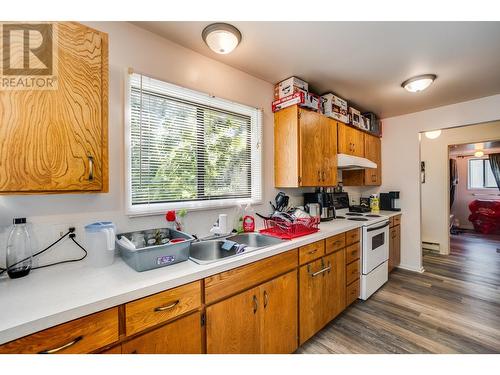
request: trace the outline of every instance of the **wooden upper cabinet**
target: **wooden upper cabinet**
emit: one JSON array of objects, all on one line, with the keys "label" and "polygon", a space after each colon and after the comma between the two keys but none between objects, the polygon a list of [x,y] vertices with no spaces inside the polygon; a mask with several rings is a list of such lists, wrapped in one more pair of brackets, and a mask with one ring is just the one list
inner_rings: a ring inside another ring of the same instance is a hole
[{"label": "wooden upper cabinet", "polygon": [[337,166],[336,162],[337,146],[337,129],[336,122],[318,113],[294,105],[274,113],[275,187],[332,186],[337,183]]},{"label": "wooden upper cabinet", "polygon": [[346,170],[342,172],[342,180],[344,186],[377,186],[381,185],[381,138],[360,132],[363,136],[364,148],[364,157],[372,161],[377,164],[377,168],[369,168],[362,170]]},{"label": "wooden upper cabinet", "polygon": [[364,133],[361,131],[339,122],[337,123],[338,131],[338,153],[341,153],[360,157],[364,157],[365,152],[364,147]]},{"label": "wooden upper cabinet", "polygon": [[54,62],[57,88],[49,90],[0,90],[0,193],[87,192],[108,192],[108,35],[75,22],[57,22],[52,25],[56,29]]}]

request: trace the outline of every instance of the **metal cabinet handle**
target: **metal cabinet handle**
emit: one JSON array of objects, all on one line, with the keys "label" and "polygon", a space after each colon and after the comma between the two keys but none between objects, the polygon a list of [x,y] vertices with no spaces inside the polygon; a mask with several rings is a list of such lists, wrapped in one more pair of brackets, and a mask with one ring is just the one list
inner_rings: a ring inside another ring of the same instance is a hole
[{"label": "metal cabinet handle", "polygon": [[322,181],[325,182],[325,175],[326,175],[324,171],[322,173]]},{"label": "metal cabinet handle", "polygon": [[331,268],[331,266],[327,266],[329,267],[326,267],[318,271],[311,274],[311,277],[314,277],[319,275],[325,272],[330,270]]},{"label": "metal cabinet handle", "polygon": [[319,169],[318,172],[318,181],[321,181],[321,173]]},{"label": "metal cabinet handle", "polygon": [[269,299],[267,291],[264,291],[264,308],[266,308],[268,304]]},{"label": "metal cabinet handle", "polygon": [[179,305],[180,300],[177,300],[167,305],[161,306],[154,308],[155,313],[156,312],[160,312],[171,309],[177,305],[178,303]]},{"label": "metal cabinet handle", "polygon": [[94,159],[93,157],[89,155],[88,157],[89,165],[89,175],[88,177],[89,181],[93,181],[94,179]]},{"label": "metal cabinet handle", "polygon": [[39,352],[38,354],[54,354],[63,350],[75,344],[83,339],[83,336],[79,336],[77,337],[71,341],[63,345],[56,348],[44,350]]},{"label": "metal cabinet handle", "polygon": [[254,303],[253,311],[254,315],[257,311],[258,309],[258,301],[256,296],[254,294],[253,299],[253,305]]},{"label": "metal cabinet handle", "polygon": [[307,254],[311,255],[315,253],[317,250],[318,249],[314,249],[314,250],[308,252]]},{"label": "metal cabinet handle", "polygon": [[338,240],[334,242],[334,245],[340,244],[343,242],[340,240]]}]

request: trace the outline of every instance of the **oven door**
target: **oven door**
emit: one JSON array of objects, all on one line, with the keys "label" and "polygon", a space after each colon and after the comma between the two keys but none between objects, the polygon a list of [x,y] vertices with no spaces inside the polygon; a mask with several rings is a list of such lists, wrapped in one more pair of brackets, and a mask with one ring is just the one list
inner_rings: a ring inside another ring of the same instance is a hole
[{"label": "oven door", "polygon": [[389,254],[389,220],[380,222],[367,226],[363,226],[362,245],[362,273],[366,275],[381,264],[388,260]]}]

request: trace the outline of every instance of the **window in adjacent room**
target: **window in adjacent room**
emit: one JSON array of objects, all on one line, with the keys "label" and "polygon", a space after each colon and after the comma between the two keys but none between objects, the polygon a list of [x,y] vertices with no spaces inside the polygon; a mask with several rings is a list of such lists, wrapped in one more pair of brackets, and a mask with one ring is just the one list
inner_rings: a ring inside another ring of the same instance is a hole
[{"label": "window in adjacent room", "polygon": [[222,207],[242,203],[258,203],[261,199],[261,111],[255,108],[232,102],[134,73],[129,75],[126,137],[127,163],[127,201],[129,214],[138,214],[162,212],[168,209]]},{"label": "window in adjacent room", "polygon": [[488,159],[469,159],[468,164],[468,189],[474,189],[495,188],[497,187],[491,168],[490,163]]}]

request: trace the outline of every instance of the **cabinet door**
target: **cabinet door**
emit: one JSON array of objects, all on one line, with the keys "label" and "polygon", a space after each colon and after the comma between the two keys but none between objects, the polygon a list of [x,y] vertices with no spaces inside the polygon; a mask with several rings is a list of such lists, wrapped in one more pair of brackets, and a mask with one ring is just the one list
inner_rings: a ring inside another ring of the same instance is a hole
[{"label": "cabinet door", "polygon": [[324,322],[326,324],[338,315],[345,308],[346,304],[345,257],[345,248],[325,257],[325,262],[326,267],[330,267],[328,271],[323,274],[324,288]]},{"label": "cabinet door", "polygon": [[26,193],[80,191],[108,191],[107,164],[108,41],[107,35],[80,24],[71,22],[53,23],[57,31],[57,53],[54,57],[54,66],[57,66],[57,89],[49,90],[36,90],[0,91],[0,183],[0,193],[21,192]]},{"label": "cabinet door", "polygon": [[338,123],[338,152],[355,156],[364,157],[364,143],[363,132],[346,125],[342,123]]},{"label": "cabinet door", "polygon": [[394,243],[393,248],[394,246],[393,266],[395,267],[399,266],[400,262],[401,252],[401,236],[400,231],[401,227],[402,226],[398,225],[393,228],[395,231],[394,239]]},{"label": "cabinet door", "polygon": [[299,145],[299,118],[298,106],[294,106],[288,107],[274,113],[274,178],[276,187],[299,187],[299,158],[300,154]]},{"label": "cabinet door", "polygon": [[260,353],[260,316],[262,308],[261,304],[259,300],[260,291],[259,286],[210,306],[206,307],[206,327],[207,353],[220,354],[226,353],[241,354]]},{"label": "cabinet door", "polygon": [[365,158],[370,160],[377,164],[377,168],[369,168],[365,169],[364,185],[381,185],[381,142],[380,138],[366,134],[364,134],[364,142]]},{"label": "cabinet door", "polygon": [[391,227],[389,231],[389,238],[390,236],[389,243],[389,251],[388,268],[389,273],[393,270],[394,266],[395,249],[396,243],[395,244],[396,231],[395,227]]},{"label": "cabinet door", "polygon": [[201,314],[197,312],[185,317],[177,320],[131,340],[122,344],[122,354],[202,354]]},{"label": "cabinet door", "polygon": [[311,111],[300,109],[299,112],[300,136],[300,166],[301,186],[319,186],[321,183],[321,174],[323,163],[323,145],[322,136],[323,138],[321,115]]},{"label": "cabinet door", "polygon": [[333,186],[337,184],[337,122],[324,116],[321,116],[322,140],[322,154],[323,158],[322,162],[321,181],[321,186]]},{"label": "cabinet door", "polygon": [[325,325],[325,302],[323,296],[323,285],[324,285],[322,273],[317,274],[317,272],[325,268],[324,262],[322,258],[303,266],[299,270],[299,306],[300,310],[299,315],[300,322],[299,327],[299,336],[300,344],[302,344],[315,334],[319,330]]},{"label": "cabinet door", "polygon": [[298,301],[297,292],[297,271],[293,271],[274,279],[260,286],[260,292],[263,310],[261,325],[261,353],[268,354],[290,354],[296,350],[298,342],[298,316],[297,305]]}]

